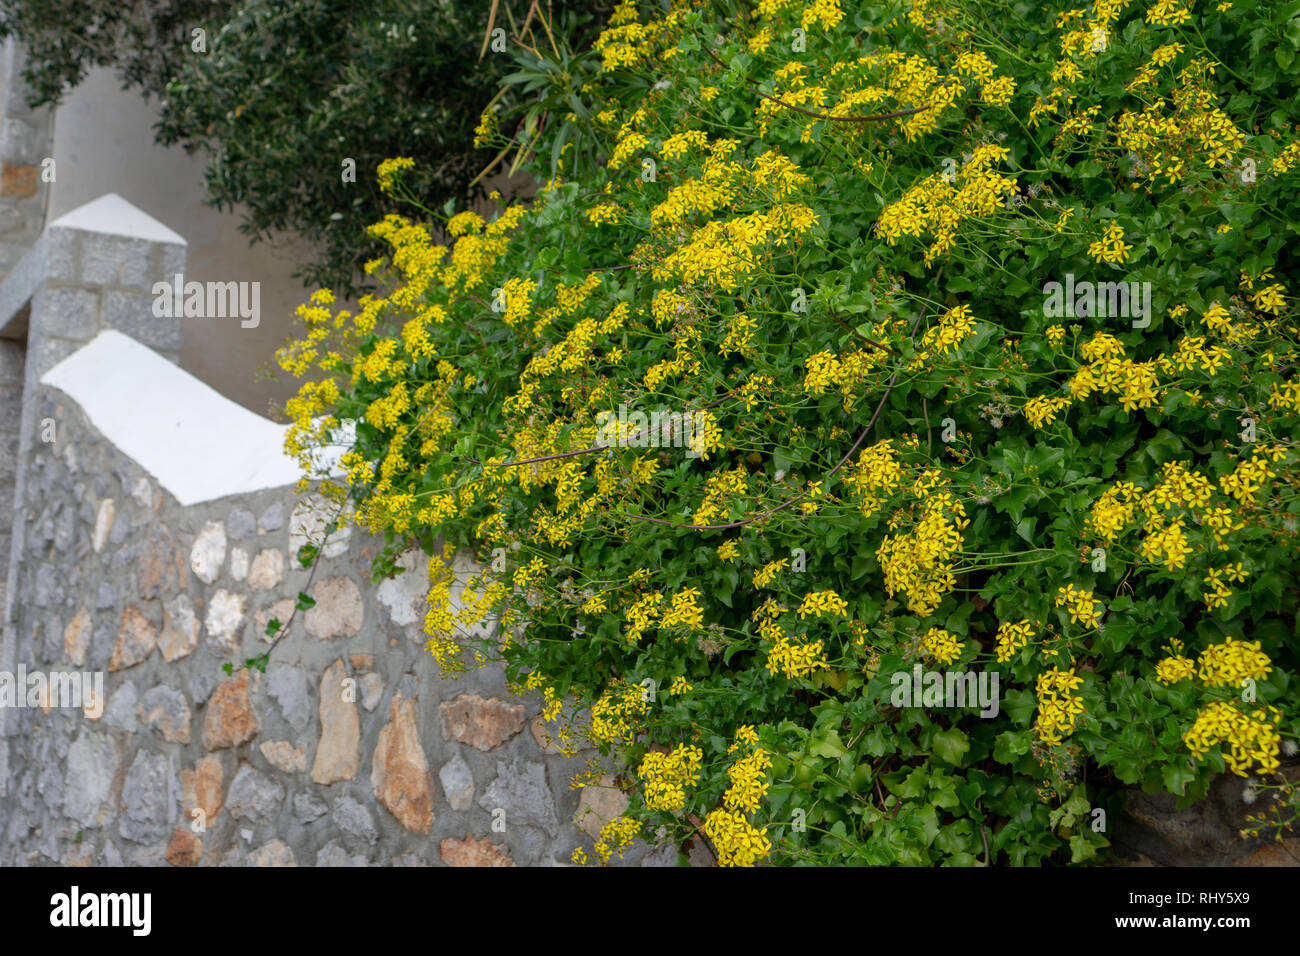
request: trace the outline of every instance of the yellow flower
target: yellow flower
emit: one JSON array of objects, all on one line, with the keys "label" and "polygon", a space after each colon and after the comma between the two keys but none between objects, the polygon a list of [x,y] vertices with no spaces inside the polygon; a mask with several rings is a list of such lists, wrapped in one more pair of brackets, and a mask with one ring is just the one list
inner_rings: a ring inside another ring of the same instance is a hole
[{"label": "yellow flower", "polygon": [[1057,607],[1066,607],[1072,623],[1082,623],[1089,627],[1095,628],[1101,623],[1093,591],[1088,590],[1076,589],[1072,584],[1068,584],[1064,587],[1060,588],[1054,602]]},{"label": "yellow flower", "polygon": [[1281,739],[1277,727],[1282,715],[1276,708],[1260,708],[1247,715],[1230,702],[1214,701],[1201,708],[1193,725],[1183,736],[1183,741],[1192,755],[1200,760],[1213,747],[1219,747],[1225,762],[1232,772],[1243,777],[1249,775],[1252,765],[1257,765],[1257,772],[1263,774],[1276,773],[1280,764],[1279,754]]},{"label": "yellow flower", "polygon": [[767,857],[771,850],[771,843],[766,834],[766,830],[753,827],[742,813],[718,807],[705,818],[703,833],[711,840],[718,855],[718,861],[720,866],[751,866]]},{"label": "yellow flower", "polygon": [[480,149],[490,145],[500,132],[499,123],[499,115],[495,109],[488,108],[481,113],[479,123],[475,130],[475,136],[473,144],[475,149]]},{"label": "yellow flower", "polygon": [[810,29],[814,23],[819,23],[823,30],[829,30],[840,23],[844,15],[838,0],[812,0],[802,15],[800,23],[805,30]]},{"label": "yellow flower", "polygon": [[1198,661],[1197,674],[1200,680],[1208,686],[1240,688],[1246,679],[1265,680],[1271,669],[1270,658],[1261,651],[1261,642],[1238,641],[1228,636],[1223,643],[1207,647],[1201,654]]},{"label": "yellow flower", "polygon": [[652,751],[646,754],[637,770],[647,807],[653,811],[670,812],[683,810],[686,800],[686,788],[692,786],[698,781],[703,757],[703,751],[698,746],[681,744],[669,752]]},{"label": "yellow flower", "polygon": [[930,657],[941,664],[950,664],[960,656],[964,645],[951,634],[945,630],[936,627],[931,629],[922,636],[921,643]]},{"label": "yellow flower", "polygon": [[399,157],[383,160],[377,168],[378,185],[382,192],[388,195],[393,195],[393,191],[400,180],[399,174],[404,170],[413,168],[416,162],[410,157]]},{"label": "yellow flower", "polygon": [[1018,650],[1027,645],[1028,641],[1034,637],[1036,633],[1030,621],[1025,619],[1017,623],[1004,622],[1000,625],[996,635],[996,657],[999,663],[1005,663],[1013,658]]},{"label": "yellow flower", "polygon": [[784,558],[769,563],[753,574],[752,584],[757,588],[765,588],[772,582],[779,573],[789,565],[789,559]]},{"label": "yellow flower", "polygon": [[1034,429],[1040,429],[1053,422],[1057,414],[1072,403],[1072,399],[1068,397],[1060,397],[1052,398],[1045,396],[1040,396],[1029,399],[1024,408],[1024,415]]},{"label": "yellow flower", "polygon": [[1155,4],[1147,11],[1146,22],[1159,25],[1174,26],[1189,22],[1191,18],[1191,14],[1183,0],[1156,0]]},{"label": "yellow flower", "polygon": [[1103,238],[1091,244],[1088,251],[1089,255],[1096,261],[1120,263],[1127,261],[1129,253],[1134,246],[1123,242],[1125,234],[1122,228],[1116,223],[1112,221],[1107,224]]},{"label": "yellow flower", "polygon": [[847,604],[833,589],[819,592],[811,592],[806,595],[797,611],[798,615],[801,619],[811,614],[820,617],[823,612],[834,615],[846,616]]},{"label": "yellow flower", "polygon": [[1038,676],[1036,683],[1036,694],[1038,701],[1038,714],[1034,727],[1039,738],[1044,744],[1058,745],[1074,731],[1077,718],[1085,712],[1083,701],[1071,692],[1082,684],[1082,678],[1077,676],[1072,668],[1064,670],[1054,667]]},{"label": "yellow flower", "polygon": [[[781,633],[775,640],[774,645],[768,654],[766,669],[771,674],[780,673],[788,679],[806,677],[818,670],[827,669],[829,664],[824,655],[824,643],[820,640],[811,643],[797,644]],[[768,633],[779,633],[779,628],[774,628]]]},{"label": "yellow flower", "polygon": [[1009,105],[1016,88],[1016,83],[1013,78],[1004,76],[993,79],[984,84],[981,91],[981,101],[988,105],[998,107],[1005,107]]},{"label": "yellow flower", "polygon": [[1180,656],[1174,656],[1160,660],[1156,666],[1156,676],[1158,681],[1165,684],[1173,684],[1193,677],[1195,673],[1195,663],[1192,659]]}]

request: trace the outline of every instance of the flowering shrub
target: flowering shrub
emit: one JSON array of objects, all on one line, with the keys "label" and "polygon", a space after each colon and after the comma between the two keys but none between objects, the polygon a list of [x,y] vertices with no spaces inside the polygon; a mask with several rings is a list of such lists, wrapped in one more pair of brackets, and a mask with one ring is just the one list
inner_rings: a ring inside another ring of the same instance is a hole
[{"label": "flowering shrub", "polygon": [[[447,675],[496,657],[519,685],[543,691],[551,715],[568,699],[565,745],[595,744],[632,799],[585,860],[610,861],[635,837],[704,835],[721,863],[1016,864],[1087,861],[1104,850],[1122,786],[1201,797],[1215,773],[1251,774],[1264,807],[1251,832],[1279,830],[1299,811],[1278,767],[1296,749],[1297,479],[1300,391],[1293,285],[1300,155],[1295,60],[1300,28],[1277,4],[1247,0],[1196,9],[1181,0],[1036,5],[1026,23],[1005,4],[952,0],[842,6],[837,0],[717,2],[643,11],[623,2],[596,43],[603,71],[585,85],[586,138],[602,152],[602,167],[565,182],[564,156],[534,205],[450,216],[451,249],[433,244],[426,225],[393,214],[371,228],[393,253],[365,267],[391,290],[335,315],[326,289],[300,310],[308,335],[280,353],[284,367],[306,376],[287,444],[305,460],[355,422],[342,479],[319,482],[359,526],[387,536],[378,575],[414,544],[430,555],[429,647]],[[457,583],[447,565],[456,549],[472,549],[484,571]],[[689,413],[696,427],[667,434],[650,412]],[[499,638],[469,636],[486,614],[500,614]],[[623,405],[626,428],[604,441],[600,426]],[[394,190],[405,163],[393,161],[379,175]]]}]

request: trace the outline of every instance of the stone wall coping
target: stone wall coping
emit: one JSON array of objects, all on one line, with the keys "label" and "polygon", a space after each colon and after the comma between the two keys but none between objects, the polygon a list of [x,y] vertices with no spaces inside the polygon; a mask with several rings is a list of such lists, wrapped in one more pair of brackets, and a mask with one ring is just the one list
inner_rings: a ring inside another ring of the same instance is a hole
[{"label": "stone wall coping", "polygon": [[50,223],[48,228],[63,228],[108,234],[154,242],[187,246],[186,240],[167,226],[150,216],[115,193],[108,193],[67,213]]},{"label": "stone wall coping", "polygon": [[[99,432],[153,476],[182,506],[293,484],[302,476],[298,463],[284,452],[283,444],[288,425],[280,425],[247,410],[130,337],[108,329],[46,373],[41,383],[59,389],[78,404]],[[322,462],[334,469],[340,453],[335,453]]]},{"label": "stone wall coping", "polygon": [[46,278],[48,239],[43,233],[0,283],[0,333],[20,313]]}]

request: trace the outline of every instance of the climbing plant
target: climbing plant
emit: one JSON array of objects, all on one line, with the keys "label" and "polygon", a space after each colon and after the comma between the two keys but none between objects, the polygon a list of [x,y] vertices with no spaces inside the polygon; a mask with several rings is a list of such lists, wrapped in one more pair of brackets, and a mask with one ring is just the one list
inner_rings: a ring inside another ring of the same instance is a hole
[{"label": "climbing plant", "polygon": [[[1257,804],[1251,834],[1281,833],[1300,810],[1281,769],[1296,747],[1299,384],[1295,311],[1300,3],[1100,0],[1078,7],[1063,2],[715,0],[618,6],[591,50],[601,61],[565,123],[538,125],[527,148],[543,191],[492,216],[430,213],[411,156],[382,164],[377,188],[416,204],[369,227],[390,252],[364,266],[384,287],[351,315],[323,288],[300,310],[305,337],[279,354],[283,366],[304,378],[287,447],[305,460],[333,441],[346,445],[338,470],[306,480],[387,541],[380,572],[414,546],[429,556],[428,645],[447,676],[498,658],[519,687],[540,692],[567,748],[593,744],[602,756],[578,786],[611,772],[631,802],[578,861],[609,862],[634,839],[703,839],[721,863],[1014,865],[1088,862],[1105,856],[1124,787],[1202,797],[1215,773],[1237,774]],[[455,581],[450,558],[468,551],[483,570]],[[482,142],[509,149],[490,111],[478,126]],[[496,614],[496,636],[471,637],[469,627]],[[429,223],[445,225],[451,246],[433,242]]]}]

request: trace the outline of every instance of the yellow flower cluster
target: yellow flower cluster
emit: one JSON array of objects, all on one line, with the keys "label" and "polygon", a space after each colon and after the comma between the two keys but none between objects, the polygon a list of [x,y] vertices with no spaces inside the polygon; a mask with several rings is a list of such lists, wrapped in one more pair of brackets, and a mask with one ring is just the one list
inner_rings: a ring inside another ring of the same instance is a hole
[{"label": "yellow flower cluster", "polygon": [[1161,356],[1160,362],[1162,369],[1168,371],[1172,369],[1187,371],[1198,367],[1213,376],[1230,356],[1229,350],[1221,346],[1205,347],[1206,336],[1183,336],[1179,342],[1172,356]]},{"label": "yellow flower cluster", "polygon": [[698,782],[703,756],[702,750],[698,746],[682,744],[675,747],[670,752],[652,751],[646,754],[636,772],[642,784],[645,802],[648,808],[655,811],[670,812],[683,810],[686,799],[686,788]]},{"label": "yellow flower cluster", "polygon": [[799,171],[799,167],[775,149],[770,149],[754,159],[751,165],[751,174],[755,183],[760,187],[769,191],[774,200],[780,200],[810,183],[810,177]]},{"label": "yellow flower cluster", "polygon": [[834,615],[845,616],[847,612],[847,604],[833,589],[819,592],[811,592],[806,595],[796,613],[801,619],[811,614],[819,617],[824,613]]},{"label": "yellow flower cluster", "polygon": [[597,861],[602,864],[608,863],[612,857],[622,858],[623,853],[633,842],[640,833],[641,825],[636,820],[626,816],[619,816],[612,819],[602,827],[599,839],[595,843],[593,848],[596,860],[592,861],[581,847],[575,849],[571,857],[572,862],[577,865],[583,865]]},{"label": "yellow flower cluster", "polygon": [[642,721],[650,710],[650,704],[641,686],[631,685],[623,678],[615,678],[592,706],[589,736],[594,743],[631,744],[640,730]]},{"label": "yellow flower cluster", "polygon": [[[1092,508],[1090,523],[1094,532],[1104,541],[1111,542],[1135,521],[1139,513],[1147,516],[1143,528],[1146,535],[1140,550],[1145,560],[1162,563],[1171,568],[1181,568],[1193,550],[1187,536],[1188,519],[1208,531],[1221,551],[1227,548],[1226,536],[1245,527],[1232,507],[1214,504],[1215,486],[1210,479],[1181,462],[1165,462],[1159,482],[1145,494],[1131,482],[1121,482],[1104,492]],[[1277,474],[1269,463],[1285,456],[1281,446],[1262,445],[1255,448],[1250,459],[1238,463],[1234,471],[1219,478],[1219,490],[1242,504],[1254,503],[1263,483]],[[1211,607],[1222,606],[1228,592],[1218,580],[1220,573],[1212,571],[1211,589],[1203,596]],[[1234,570],[1227,576],[1239,580],[1245,576],[1243,570]],[[1182,509],[1186,514],[1173,514],[1175,509]]]},{"label": "yellow flower cluster", "polygon": [[720,866],[752,866],[770,855],[771,845],[765,829],[755,828],[748,817],[756,811],[769,786],[767,775],[771,764],[770,757],[758,744],[752,727],[745,726],[738,729],[736,741],[728,751],[733,752],[745,746],[754,748],[727,769],[731,785],[723,795],[722,804],[707,815],[702,830],[715,847]]},{"label": "yellow flower cluster", "polygon": [[1279,755],[1281,739],[1278,729],[1282,714],[1275,708],[1260,708],[1247,715],[1231,702],[1214,701],[1201,708],[1193,725],[1183,736],[1184,743],[1195,758],[1200,759],[1212,748],[1218,746],[1229,769],[1239,776],[1248,776],[1253,765],[1259,766],[1257,772],[1263,774],[1276,772],[1280,765]]},{"label": "yellow flower cluster", "polygon": [[926,632],[921,638],[921,643],[927,654],[934,660],[942,664],[950,664],[960,656],[963,650],[963,643],[959,641],[948,631],[935,627]]},{"label": "yellow flower cluster", "polygon": [[1157,664],[1155,669],[1157,680],[1167,685],[1193,678],[1195,674],[1195,662],[1189,658],[1177,654],[1161,659]]},{"label": "yellow flower cluster", "polygon": [[1154,563],[1162,563],[1172,570],[1178,570],[1185,566],[1187,557],[1193,552],[1187,538],[1183,518],[1178,518],[1168,522],[1164,514],[1154,514],[1144,526],[1144,536],[1140,548],[1140,554],[1144,560]]},{"label": "yellow flower cluster", "polygon": [[1104,394],[1120,394],[1122,407],[1128,411],[1152,406],[1159,401],[1161,388],[1157,371],[1159,360],[1138,363],[1124,357],[1124,346],[1118,339],[1108,333],[1099,332],[1079,348],[1082,355],[1089,360],[1089,364],[1080,366],[1069,382],[1070,394],[1077,399],[1086,398],[1095,391]]},{"label": "yellow flower cluster", "polygon": [[760,829],[753,826],[743,813],[719,808],[712,811],[705,819],[703,832],[713,843],[721,866],[752,866],[766,858],[771,853],[771,841],[766,835],[766,828]]},{"label": "yellow flower cluster", "polygon": [[875,514],[882,506],[885,499],[900,487],[902,480],[902,469],[891,439],[886,439],[861,451],[853,462],[844,472],[844,480],[861,498],[859,506],[864,515]]},{"label": "yellow flower cluster", "polygon": [[757,327],[756,322],[745,313],[737,313],[732,319],[726,336],[719,347],[719,354],[725,357],[735,353],[745,355],[750,353],[753,345],[754,334]]},{"label": "yellow flower cluster", "polygon": [[670,685],[668,692],[669,696],[678,696],[693,690],[693,686],[688,682],[684,676],[679,675],[674,677]]},{"label": "yellow flower cluster", "polygon": [[[693,515],[692,520],[694,524],[707,524],[727,515],[730,503],[748,493],[748,473],[743,464],[731,470],[715,472],[706,479],[704,499]],[[766,586],[755,581],[755,586]]]},{"label": "yellow flower cluster", "polygon": [[1036,695],[1038,703],[1038,714],[1034,727],[1039,739],[1045,744],[1053,746],[1061,744],[1066,736],[1074,732],[1077,718],[1085,712],[1082,698],[1073,695],[1072,691],[1082,684],[1082,678],[1076,675],[1073,668],[1064,670],[1054,667],[1038,676],[1036,683]]},{"label": "yellow flower cluster", "polygon": [[808,232],[817,221],[817,216],[809,207],[796,203],[779,203],[766,212],[754,212],[736,219],[711,221],[695,231],[689,240],[676,248],[652,267],[651,276],[658,281],[678,280],[687,284],[711,284],[726,292],[732,292],[755,275],[761,264],[760,252],[770,248],[778,250]]},{"label": "yellow flower cluster", "polygon": [[479,149],[489,146],[495,141],[500,134],[500,117],[495,108],[489,107],[481,113],[479,122],[474,132],[474,148]]},{"label": "yellow flower cluster", "polygon": [[611,15],[606,28],[593,44],[593,48],[602,55],[602,70],[608,72],[623,68],[633,68],[654,61],[658,50],[660,59],[669,59],[675,54],[680,31],[682,8],[673,9],[663,16],[644,24],[639,23],[635,0],[622,0]]},{"label": "yellow flower cluster", "polygon": [[1146,16],[1146,22],[1153,24],[1167,26],[1174,26],[1189,22],[1192,17],[1185,0],[1157,0],[1148,10]]},{"label": "yellow flower cluster", "polygon": [[428,561],[427,569],[431,587],[426,595],[427,609],[425,621],[425,631],[429,638],[425,646],[435,658],[443,672],[450,675],[455,675],[464,671],[466,665],[459,658],[461,646],[452,638],[457,625],[457,616],[452,613],[451,589],[455,581],[455,573],[452,561],[455,550],[451,544],[446,544],[441,557],[434,555]]},{"label": "yellow flower cluster", "polygon": [[1090,244],[1088,253],[1095,261],[1121,263],[1127,261],[1129,253],[1134,247],[1130,244],[1126,244],[1123,240],[1125,236],[1124,230],[1114,221],[1107,223],[1104,233],[1103,238]]},{"label": "yellow flower cluster", "polygon": [[977,148],[956,173],[952,184],[941,174],[932,174],[910,188],[900,199],[883,210],[876,225],[876,231],[890,245],[895,245],[903,236],[928,237],[932,242],[923,257],[927,266],[956,245],[957,230],[963,222],[989,216],[999,209],[1007,195],[1016,192],[1017,179],[997,174],[991,167],[1009,156],[1009,151],[1004,147],[988,144]]},{"label": "yellow flower cluster", "polygon": [[[1213,73],[1216,64],[1199,57],[1177,74],[1180,84],[1169,100],[1157,100],[1139,112],[1126,111],[1115,121],[1116,144],[1137,156],[1140,170],[1149,183],[1156,185],[1161,178],[1173,185],[1187,175],[1189,162],[1201,157],[1204,166],[1211,169],[1231,163],[1245,144],[1245,136],[1222,110],[1214,106],[1216,94],[1205,85],[1205,77]],[[1182,45],[1172,44],[1158,49],[1149,64],[1140,69],[1130,85],[1134,89],[1154,80],[1157,55],[1169,60]]]},{"label": "yellow flower cluster", "polygon": [[1197,676],[1206,686],[1241,688],[1247,679],[1265,680],[1271,669],[1271,662],[1268,656],[1262,652],[1260,642],[1238,641],[1228,636],[1223,643],[1207,647],[1200,655],[1197,668]]},{"label": "yellow flower cluster", "polygon": [[392,195],[396,184],[400,179],[400,172],[414,167],[415,161],[411,156],[386,159],[380,163],[377,169],[377,179],[380,190],[387,195]]},{"label": "yellow flower cluster", "polygon": [[1036,632],[1030,621],[1025,619],[1017,623],[1004,622],[1000,625],[996,634],[996,658],[998,662],[1005,663],[1011,660],[1019,650],[1027,645],[1028,641],[1034,637]]},{"label": "yellow flower cluster", "polygon": [[756,812],[760,802],[768,788],[767,775],[771,765],[770,756],[761,748],[756,747],[750,754],[738,760],[729,767],[727,772],[731,785],[723,795],[723,802],[726,809],[752,814]]},{"label": "yellow flower cluster", "polygon": [[829,351],[822,351],[812,354],[806,361],[806,372],[802,387],[805,391],[815,394],[822,394],[830,388],[837,387],[843,392],[845,412],[850,411],[856,402],[857,390],[868,381],[868,374],[882,363],[888,353],[878,349],[856,350],[839,356]]},{"label": "yellow flower cluster", "polygon": [[1126,88],[1130,93],[1154,82],[1159,72],[1159,68],[1168,64],[1184,51],[1185,47],[1180,43],[1173,43],[1160,46],[1153,53],[1147,64],[1140,68],[1133,80],[1127,84]]},{"label": "yellow flower cluster", "polygon": [[921,616],[931,614],[947,592],[956,586],[953,563],[963,544],[962,530],[969,525],[964,506],[948,492],[926,496],[922,502],[922,516],[909,535],[886,535],[877,551],[877,558],[883,568],[885,587],[890,596],[900,592],[906,593],[908,609]]},{"label": "yellow flower cluster", "polygon": [[783,558],[769,563],[753,574],[752,582],[755,588],[765,588],[775,579],[777,575],[789,565],[789,559]]},{"label": "yellow flower cluster", "polygon": [[1270,465],[1270,461],[1276,462],[1286,455],[1285,449],[1278,446],[1262,446],[1254,449],[1249,460],[1239,462],[1231,474],[1221,476],[1219,484],[1222,490],[1242,504],[1255,503],[1258,495],[1266,482],[1275,477],[1277,473]]},{"label": "yellow flower cluster", "polygon": [[673,595],[670,608],[662,615],[659,626],[663,628],[681,627],[692,630],[702,629],[703,625],[703,614],[698,602],[701,593],[698,588],[687,588]]},{"label": "yellow flower cluster", "polygon": [[964,341],[974,335],[974,318],[969,307],[964,305],[958,305],[947,310],[941,315],[937,324],[923,334],[916,354],[908,367],[913,370],[921,368],[924,364],[938,356],[955,352]]},{"label": "yellow flower cluster", "polygon": [[611,203],[592,204],[585,213],[590,222],[596,225],[619,222],[622,212],[617,203]]},{"label": "yellow flower cluster", "polygon": [[735,140],[722,140],[715,143],[699,177],[687,179],[669,191],[666,198],[651,209],[651,223],[658,228],[680,225],[691,215],[698,213],[710,215],[719,210],[731,208],[740,195],[740,187],[745,171],[742,165],[725,161],[725,157],[735,146]]},{"label": "yellow flower cluster", "polygon": [[802,14],[800,22],[805,30],[810,29],[815,23],[820,25],[823,30],[829,30],[838,25],[842,20],[844,15],[838,0],[812,0]]},{"label": "yellow flower cluster", "polygon": [[1038,396],[1028,400],[1024,407],[1024,415],[1034,429],[1040,429],[1053,422],[1057,414],[1072,403],[1072,399],[1067,397],[1056,397]]},{"label": "yellow flower cluster", "polygon": [[778,634],[767,658],[766,669],[771,674],[780,673],[788,679],[807,677],[818,670],[827,669],[829,665],[824,653],[824,642],[820,640],[800,644],[792,642],[785,634]]},{"label": "yellow flower cluster", "polygon": [[1224,579],[1240,583],[1247,577],[1248,573],[1240,562],[1220,568],[1209,568],[1202,582],[1209,587],[1201,594],[1209,611],[1227,605],[1227,600],[1233,592],[1226,584]]},{"label": "yellow flower cluster", "polygon": [[628,631],[625,639],[630,643],[635,643],[641,639],[645,631],[658,626],[656,622],[659,615],[659,609],[663,603],[663,594],[657,590],[641,597],[625,610],[625,618],[628,623]]},{"label": "yellow flower cluster", "polygon": [[1081,623],[1090,628],[1097,628],[1100,623],[1098,608],[1093,591],[1075,588],[1072,583],[1058,589],[1054,602],[1056,607],[1066,607],[1072,623]]},{"label": "yellow flower cluster", "polygon": [[1269,170],[1273,175],[1282,175],[1286,173],[1300,165],[1300,140],[1294,140],[1271,159]]},{"label": "yellow flower cluster", "polygon": [[[904,109],[926,106],[930,108],[899,121],[904,137],[909,143],[924,134],[935,131],[947,114],[967,92],[967,85],[960,76],[944,73],[921,56],[894,50],[884,50],[859,59],[857,64],[868,74],[882,78],[883,86],[868,86],[865,90],[855,91],[843,96],[833,112],[839,115],[848,115],[864,107],[889,103],[888,109]],[[968,59],[964,63],[969,67],[972,61]]]}]

